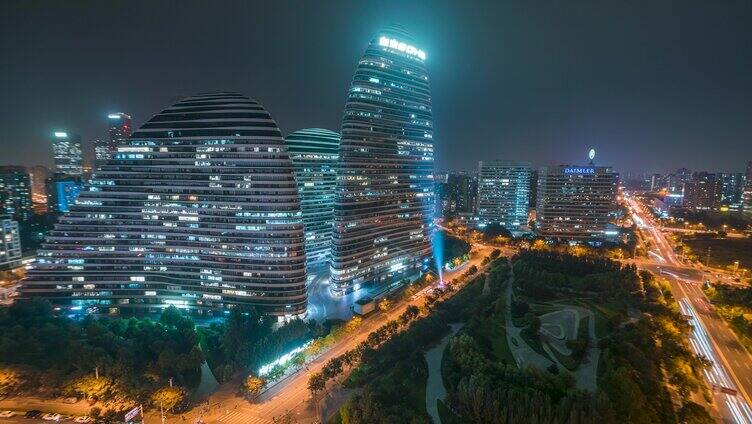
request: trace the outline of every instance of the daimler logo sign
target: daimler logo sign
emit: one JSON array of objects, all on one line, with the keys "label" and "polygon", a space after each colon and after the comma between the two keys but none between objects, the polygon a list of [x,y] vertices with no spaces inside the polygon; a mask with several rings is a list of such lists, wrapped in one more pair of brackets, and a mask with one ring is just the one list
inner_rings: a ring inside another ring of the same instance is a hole
[{"label": "daimler logo sign", "polygon": [[595,168],[589,167],[573,167],[569,168],[564,168],[564,174],[595,174]]}]

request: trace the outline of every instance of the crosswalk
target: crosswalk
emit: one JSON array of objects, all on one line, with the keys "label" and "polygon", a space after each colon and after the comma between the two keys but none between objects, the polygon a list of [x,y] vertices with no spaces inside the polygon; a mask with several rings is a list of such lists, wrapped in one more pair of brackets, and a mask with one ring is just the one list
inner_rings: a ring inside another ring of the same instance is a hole
[{"label": "crosswalk", "polygon": [[[274,422],[275,416],[271,415],[266,416],[258,411],[242,408],[240,409],[221,411],[218,413],[211,414],[207,417],[202,419],[203,423],[210,424],[269,424]],[[292,416],[297,420],[293,422],[305,423],[310,421],[298,416]],[[276,418],[278,419],[282,418],[279,414]],[[188,424],[193,424],[193,422],[189,420]]]}]

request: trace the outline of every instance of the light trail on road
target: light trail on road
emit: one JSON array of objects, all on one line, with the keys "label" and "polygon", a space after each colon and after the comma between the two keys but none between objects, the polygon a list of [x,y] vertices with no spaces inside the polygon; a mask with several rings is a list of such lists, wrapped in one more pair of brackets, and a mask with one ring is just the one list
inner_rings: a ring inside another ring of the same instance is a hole
[{"label": "light trail on road", "polygon": [[[676,270],[695,271],[678,260],[670,244],[660,230],[654,225],[649,217],[642,218],[638,215],[642,209],[633,197],[625,196],[629,204],[633,221],[637,224],[639,231],[647,238],[652,239],[661,255],[649,250],[652,264],[648,265],[659,269],[659,273],[672,277],[672,291],[679,304],[682,313],[687,316],[692,327],[692,332],[689,338],[690,345],[696,354],[704,356],[711,362],[711,368],[703,370],[706,381],[714,388],[721,389],[715,392],[716,409],[723,414],[726,422],[734,422],[738,424],[752,424],[752,411],[745,387],[738,387],[745,382],[737,378],[740,373],[744,378],[744,370],[739,361],[735,360],[736,367],[732,368],[728,358],[738,358],[737,348],[731,346],[740,344],[733,334],[717,316],[712,314],[706,296],[698,287],[690,275]],[[706,326],[696,308],[707,309],[704,315],[713,328],[713,334],[707,332]],[[686,291],[695,292],[695,304]],[[739,346],[744,358],[749,358],[743,347]],[[673,270],[666,270],[661,266],[672,266]],[[653,256],[665,259],[665,261],[657,261]],[[702,277],[698,277],[702,283]]]},{"label": "light trail on road", "polygon": [[731,412],[737,424],[752,424],[752,410],[743,398],[738,395],[736,387],[729,377],[726,371],[717,359],[715,351],[711,345],[707,332],[696,314],[694,309],[688,300],[683,298],[679,300],[680,309],[684,315],[689,317],[689,322],[692,327],[692,335],[690,338],[690,343],[696,353],[708,359],[712,364],[709,372],[706,368],[703,372],[707,380],[713,388],[720,387],[725,396],[724,401]]}]

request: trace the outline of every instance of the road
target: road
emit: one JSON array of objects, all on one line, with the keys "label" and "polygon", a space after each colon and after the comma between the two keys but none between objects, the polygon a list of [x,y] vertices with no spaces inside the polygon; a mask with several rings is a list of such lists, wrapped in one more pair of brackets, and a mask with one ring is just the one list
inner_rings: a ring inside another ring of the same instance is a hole
[{"label": "road", "polygon": [[[734,333],[714,310],[702,289],[707,273],[703,270],[687,265],[678,259],[663,232],[659,230],[649,213],[632,196],[625,196],[629,204],[633,219],[642,235],[647,239],[651,240],[655,248],[650,250],[648,259],[640,259],[632,261],[639,267],[664,276],[669,280],[674,296],[680,304],[683,313],[689,317],[693,327],[690,343],[698,354],[703,354],[713,362],[713,367],[705,375],[709,385],[714,388],[715,407],[724,422],[744,424],[752,424],[752,357],[743,347]],[[724,393],[722,387],[734,390],[738,394]]]},{"label": "road", "polygon": [[[237,396],[235,385],[225,384],[209,398],[210,410],[204,414],[199,407],[184,415],[188,421],[183,421],[181,416],[167,418],[166,423],[192,423],[199,415],[203,421],[209,423],[240,424],[250,424],[271,423],[274,417],[279,418],[288,413],[301,423],[318,422],[318,415],[310,401],[310,394],[307,388],[308,375],[320,371],[328,360],[345,352],[367,338],[369,334],[390,320],[397,318],[409,305],[422,306],[426,297],[418,294],[407,301],[398,302],[389,312],[380,312],[365,319],[361,327],[349,337],[338,342],[304,369],[297,372],[266,391],[253,404]],[[492,251],[493,247],[479,244],[473,246],[471,257],[468,264],[453,272],[444,272],[444,280],[447,281],[457,277],[474,264],[481,270],[480,261]],[[159,414],[147,414],[147,422],[159,422]],[[438,281],[420,293],[422,293],[435,286]]]}]

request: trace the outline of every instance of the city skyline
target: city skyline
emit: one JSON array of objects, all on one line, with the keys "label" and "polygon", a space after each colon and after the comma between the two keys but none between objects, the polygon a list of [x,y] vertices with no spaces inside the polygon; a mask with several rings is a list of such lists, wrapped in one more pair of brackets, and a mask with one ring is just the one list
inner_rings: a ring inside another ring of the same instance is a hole
[{"label": "city skyline", "polygon": [[[189,3],[174,16],[177,21],[211,27],[245,18],[252,23],[250,36],[236,37],[231,24],[217,36],[172,28],[168,34],[155,23],[174,10],[159,4],[153,6],[154,22],[135,21],[139,4],[127,9],[119,5],[68,6],[31,2],[32,8],[10,3],[2,17],[6,94],[0,105],[0,146],[5,151],[0,164],[51,165],[46,155],[50,132],[59,127],[82,135],[82,141],[106,138],[107,114],[122,110],[132,115],[136,126],[144,124],[159,107],[187,95],[221,89],[253,93],[273,113],[284,135],[298,128],[319,127],[337,130],[350,72],[370,35],[390,22],[402,23],[424,44],[434,89],[437,169],[470,170],[488,154],[494,159],[532,161],[534,167],[579,163],[583,151],[595,146],[602,161],[621,173],[664,172],[683,167],[714,172],[741,172],[752,153],[752,143],[748,143],[750,103],[742,95],[750,89],[744,70],[749,68],[749,45],[743,43],[744,24],[752,14],[749,5],[730,3],[712,6],[655,4],[646,9],[602,8],[587,2],[580,7],[476,3],[473,12],[449,3],[375,4],[328,3],[314,6],[330,31],[319,31],[319,21],[306,19],[313,4],[294,9],[285,3],[253,9],[239,2],[233,16]],[[119,41],[102,28],[105,15],[118,15],[141,29],[136,33],[118,34]],[[36,27],[59,28],[55,38],[23,37]],[[232,69],[206,68],[203,58],[230,61]],[[62,22],[79,22],[86,17],[95,24],[68,31]],[[283,18],[296,23],[294,32],[267,23]],[[305,75],[298,72],[314,55],[328,65],[308,67]],[[190,56],[200,65],[187,67],[185,46],[190,46]],[[146,67],[137,60],[142,57],[155,59]],[[117,42],[121,49],[105,49]]]},{"label": "city skyline", "polygon": [[19,0],[4,5],[0,17],[0,227],[0,422],[34,422],[203,424],[322,423],[567,423],[752,424],[752,122],[749,31],[752,3],[581,2],[334,0],[319,2],[216,0],[97,2],[90,0]]}]

